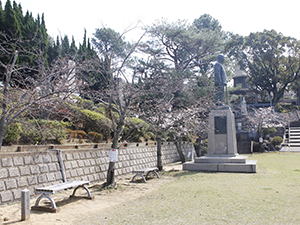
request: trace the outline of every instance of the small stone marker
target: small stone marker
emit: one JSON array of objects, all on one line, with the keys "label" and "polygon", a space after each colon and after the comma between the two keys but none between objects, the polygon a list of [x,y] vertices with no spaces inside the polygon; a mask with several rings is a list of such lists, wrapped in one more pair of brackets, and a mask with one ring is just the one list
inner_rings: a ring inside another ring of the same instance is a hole
[{"label": "small stone marker", "polygon": [[21,191],[21,219],[22,221],[27,220],[30,218],[30,191],[27,189],[25,189]]}]

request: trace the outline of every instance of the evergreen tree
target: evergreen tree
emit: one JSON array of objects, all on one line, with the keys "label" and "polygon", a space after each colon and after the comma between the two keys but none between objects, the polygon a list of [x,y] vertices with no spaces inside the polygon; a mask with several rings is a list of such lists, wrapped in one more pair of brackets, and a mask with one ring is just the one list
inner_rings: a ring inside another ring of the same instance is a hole
[{"label": "evergreen tree", "polygon": [[44,14],[43,12],[40,23],[37,24],[38,28],[37,32],[37,36],[40,42],[40,48],[43,52],[47,52],[47,46],[49,46],[48,36],[46,27],[44,18]]},{"label": "evergreen tree", "polygon": [[67,35],[65,35],[64,39],[61,40],[62,44],[61,42],[61,54],[62,56],[66,56],[69,52],[70,48],[70,45],[69,40]]},{"label": "evergreen tree", "polygon": [[32,16],[32,13],[29,13],[29,11],[27,11],[25,16],[23,20],[22,32],[22,36],[26,39],[30,39],[34,37],[34,33],[33,32],[35,29],[35,22]]},{"label": "evergreen tree", "polygon": [[84,29],[84,34],[82,46],[82,52],[85,52],[86,50],[87,45],[86,36],[86,29]]},{"label": "evergreen tree", "polygon": [[0,31],[2,31],[4,26],[4,9],[3,11],[1,0],[0,1]]},{"label": "evergreen tree", "polygon": [[54,60],[58,57],[59,53],[59,47],[61,46],[57,46],[55,42],[52,38],[49,38],[49,45],[47,49],[47,55],[48,65],[52,65],[51,64],[53,61]]},{"label": "evergreen tree", "polygon": [[23,13],[22,8],[20,4],[18,6],[17,4],[14,0],[13,2],[13,9],[15,13],[15,16],[20,28],[20,30],[22,30],[23,22]]},{"label": "evergreen tree", "polygon": [[21,36],[21,32],[20,25],[18,22],[17,18],[15,14],[15,12],[12,7],[10,0],[7,0],[6,4],[5,5],[5,12],[4,23],[5,21],[4,31],[8,34],[12,35],[13,36]]},{"label": "evergreen tree", "polygon": [[75,55],[77,51],[77,48],[75,42],[74,36],[72,36],[72,41],[70,47],[70,51],[69,51],[71,55]]}]

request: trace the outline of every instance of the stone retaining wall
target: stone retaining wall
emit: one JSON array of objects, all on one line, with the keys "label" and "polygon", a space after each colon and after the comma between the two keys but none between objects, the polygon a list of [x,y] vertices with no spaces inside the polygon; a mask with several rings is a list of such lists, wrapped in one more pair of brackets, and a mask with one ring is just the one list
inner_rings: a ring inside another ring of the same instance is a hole
[{"label": "stone retaining wall", "polygon": [[[47,150],[42,151],[5,153],[0,153],[0,205],[20,201],[21,191],[26,188],[30,190],[31,196],[34,196],[34,187],[39,187],[46,186],[62,182],[62,176],[57,151]],[[107,147],[84,149],[62,149],[62,157],[67,181],[76,180],[88,180],[92,183],[101,182],[105,182],[106,174],[108,168],[109,154],[110,149],[107,144]],[[128,146],[119,149],[119,153],[118,160],[115,166],[115,173],[116,177],[131,173],[133,170],[148,167],[152,167],[157,165],[157,148],[154,142],[150,145],[143,143],[141,144],[128,144]],[[163,165],[179,161],[179,156],[173,143],[163,143],[162,148],[162,157]],[[186,150],[194,149],[193,144],[189,143],[185,143],[182,147]]]}]

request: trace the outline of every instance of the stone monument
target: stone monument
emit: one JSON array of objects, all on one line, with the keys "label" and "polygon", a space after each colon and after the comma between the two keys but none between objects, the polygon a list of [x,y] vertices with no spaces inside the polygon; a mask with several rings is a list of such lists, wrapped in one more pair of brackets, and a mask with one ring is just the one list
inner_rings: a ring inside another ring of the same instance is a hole
[{"label": "stone monument", "polygon": [[203,171],[224,172],[239,172],[256,173],[256,160],[247,160],[247,157],[238,155],[237,150],[235,119],[234,115],[230,107],[224,104],[224,89],[227,84],[225,71],[222,65],[224,61],[224,56],[220,55],[218,57],[218,61],[215,66],[215,78],[216,94],[215,98],[216,107],[210,112],[209,117],[208,149],[207,155],[203,157],[198,157],[192,162],[187,162],[183,164],[183,170]]},{"label": "stone monument", "polygon": [[224,96],[225,88],[227,85],[227,79],[225,71],[223,65],[222,65],[224,61],[224,56],[220,54],[217,58],[217,61],[214,67],[214,73],[215,95],[215,101],[216,105],[223,105],[224,101]]},{"label": "stone monument", "polygon": [[241,115],[246,115],[247,113],[247,107],[246,102],[244,97],[242,97],[241,104]]}]

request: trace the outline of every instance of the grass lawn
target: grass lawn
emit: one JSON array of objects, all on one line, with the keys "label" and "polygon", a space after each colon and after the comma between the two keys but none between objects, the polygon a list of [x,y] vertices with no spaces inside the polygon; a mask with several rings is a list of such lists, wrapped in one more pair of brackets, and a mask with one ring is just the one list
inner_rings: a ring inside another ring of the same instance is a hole
[{"label": "grass lawn", "polygon": [[176,179],[168,183],[155,192],[152,192],[134,201],[124,203],[92,215],[87,215],[82,224],[300,224],[300,153],[280,153],[269,153],[249,155],[249,160],[258,160],[257,167],[257,173],[253,174],[237,173],[211,173],[180,171],[178,172],[163,172],[160,176],[174,176]]}]

